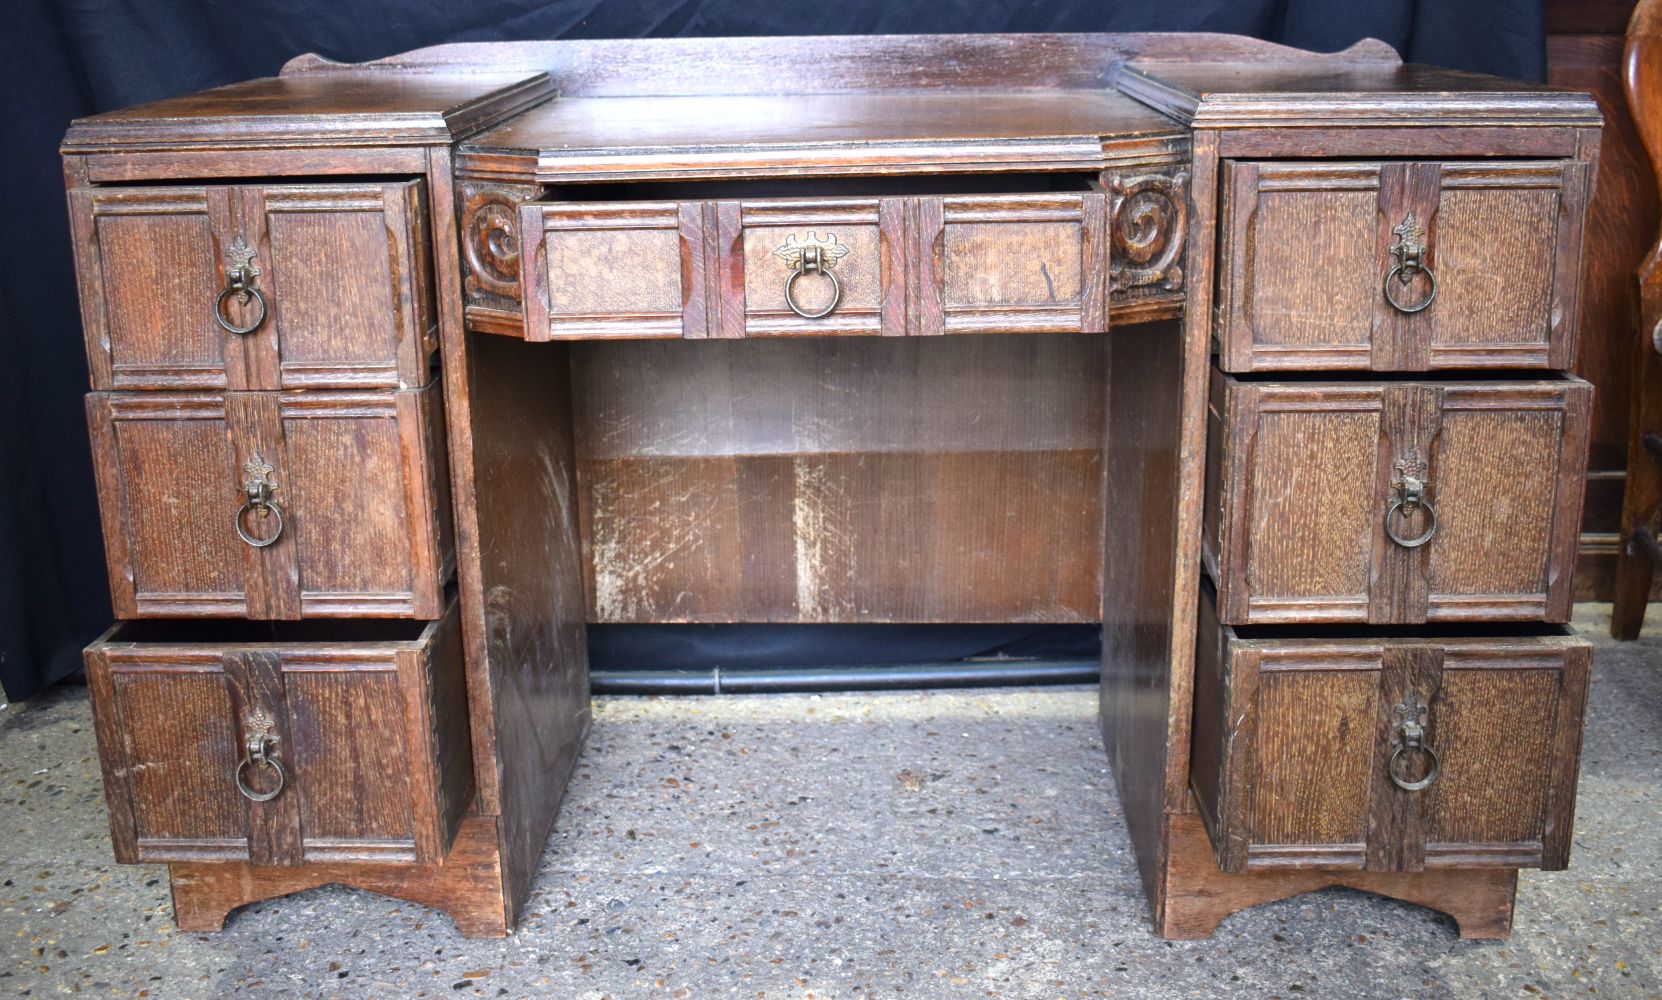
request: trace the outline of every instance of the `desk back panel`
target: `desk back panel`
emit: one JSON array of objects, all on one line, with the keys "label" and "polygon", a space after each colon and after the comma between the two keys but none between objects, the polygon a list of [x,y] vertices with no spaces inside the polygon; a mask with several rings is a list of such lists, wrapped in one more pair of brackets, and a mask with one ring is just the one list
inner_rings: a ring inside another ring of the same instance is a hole
[{"label": "desk back panel", "polygon": [[1098,620],[1105,337],[1058,334],[917,340],[854,338],[689,343],[673,341],[575,344],[572,351],[579,499],[590,621],[606,623],[683,622],[1093,622]]}]

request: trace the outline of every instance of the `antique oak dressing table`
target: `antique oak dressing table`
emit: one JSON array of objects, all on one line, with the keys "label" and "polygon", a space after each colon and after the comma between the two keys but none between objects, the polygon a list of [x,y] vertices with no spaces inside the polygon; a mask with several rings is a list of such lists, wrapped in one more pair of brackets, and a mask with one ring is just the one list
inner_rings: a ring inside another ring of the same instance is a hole
[{"label": "antique oak dressing table", "polygon": [[512,929],[589,723],[584,626],[591,622],[1102,622],[1102,726],[1158,933],[1202,937],[1232,910],[1329,885],[1355,886],[1450,912],[1468,937],[1508,934],[1518,868],[1567,865],[1590,652],[1567,629],[1591,387],[1571,376],[1583,218],[1601,121],[1588,97],[1410,65],[1376,42],[1322,57],[1239,37],[1146,34],[536,42],[441,46],[352,67],[302,56],[278,76],[75,122],[63,146],[91,375],[88,406],[117,626],[86,652],[116,858],[169,864],[178,926],[214,930],[236,906],[334,881],[443,908],[472,936]]}]

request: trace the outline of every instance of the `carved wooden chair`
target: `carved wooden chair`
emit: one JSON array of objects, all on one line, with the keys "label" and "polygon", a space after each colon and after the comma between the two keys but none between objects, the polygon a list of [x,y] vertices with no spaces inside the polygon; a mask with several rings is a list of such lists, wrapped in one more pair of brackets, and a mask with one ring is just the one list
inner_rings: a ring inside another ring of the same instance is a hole
[{"label": "carved wooden chair", "polygon": [[[1628,442],[1627,473],[1621,521],[1622,545],[1618,559],[1611,632],[1616,639],[1635,639],[1641,630],[1655,571],[1662,563],[1662,449],[1662,241],[1662,236],[1637,271],[1640,290],[1639,336],[1635,338],[1634,380]],[[1660,184],[1662,180],[1662,0],[1640,0],[1629,24],[1624,55],[1627,102]]]}]

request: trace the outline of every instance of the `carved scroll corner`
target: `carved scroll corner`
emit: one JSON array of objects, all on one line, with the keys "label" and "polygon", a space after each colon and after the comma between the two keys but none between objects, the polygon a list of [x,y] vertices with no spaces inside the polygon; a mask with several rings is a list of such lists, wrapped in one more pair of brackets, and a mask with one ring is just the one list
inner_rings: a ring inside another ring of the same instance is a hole
[{"label": "carved scroll corner", "polygon": [[538,197],[542,189],[534,185],[511,185],[464,182],[459,186],[460,226],[462,235],[465,290],[470,301],[489,296],[518,302],[520,270],[517,213],[520,202]]},{"label": "carved scroll corner", "polygon": [[1176,167],[1163,168],[1142,167],[1104,174],[1104,184],[1109,196],[1110,270],[1110,293],[1117,302],[1156,297],[1168,297],[1183,290],[1185,278],[1184,263],[1188,224],[1188,169]]}]

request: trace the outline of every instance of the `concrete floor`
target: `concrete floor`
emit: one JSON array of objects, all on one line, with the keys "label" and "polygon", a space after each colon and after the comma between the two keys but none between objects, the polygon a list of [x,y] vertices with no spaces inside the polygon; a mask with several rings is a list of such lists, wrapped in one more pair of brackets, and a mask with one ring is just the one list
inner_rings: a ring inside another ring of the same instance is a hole
[{"label": "concrete floor", "polygon": [[1524,872],[1511,942],[1460,942],[1447,918],[1407,905],[1338,889],[1265,906],[1230,917],[1211,941],[1173,944],[1153,937],[1095,722],[1095,689],[1072,688],[952,693],[597,700],[595,727],[517,935],[504,941],[462,940],[445,917],[412,904],[330,887],[239,910],[217,936],[174,931],[163,868],[112,864],[85,689],[65,688],[0,713],[0,997],[75,994],[158,998],[291,997],[1166,997],[1662,996],[1662,617],[1636,645],[1605,641],[1605,608],[1585,606],[1577,623],[1598,643],[1571,870],[1553,875]]}]

